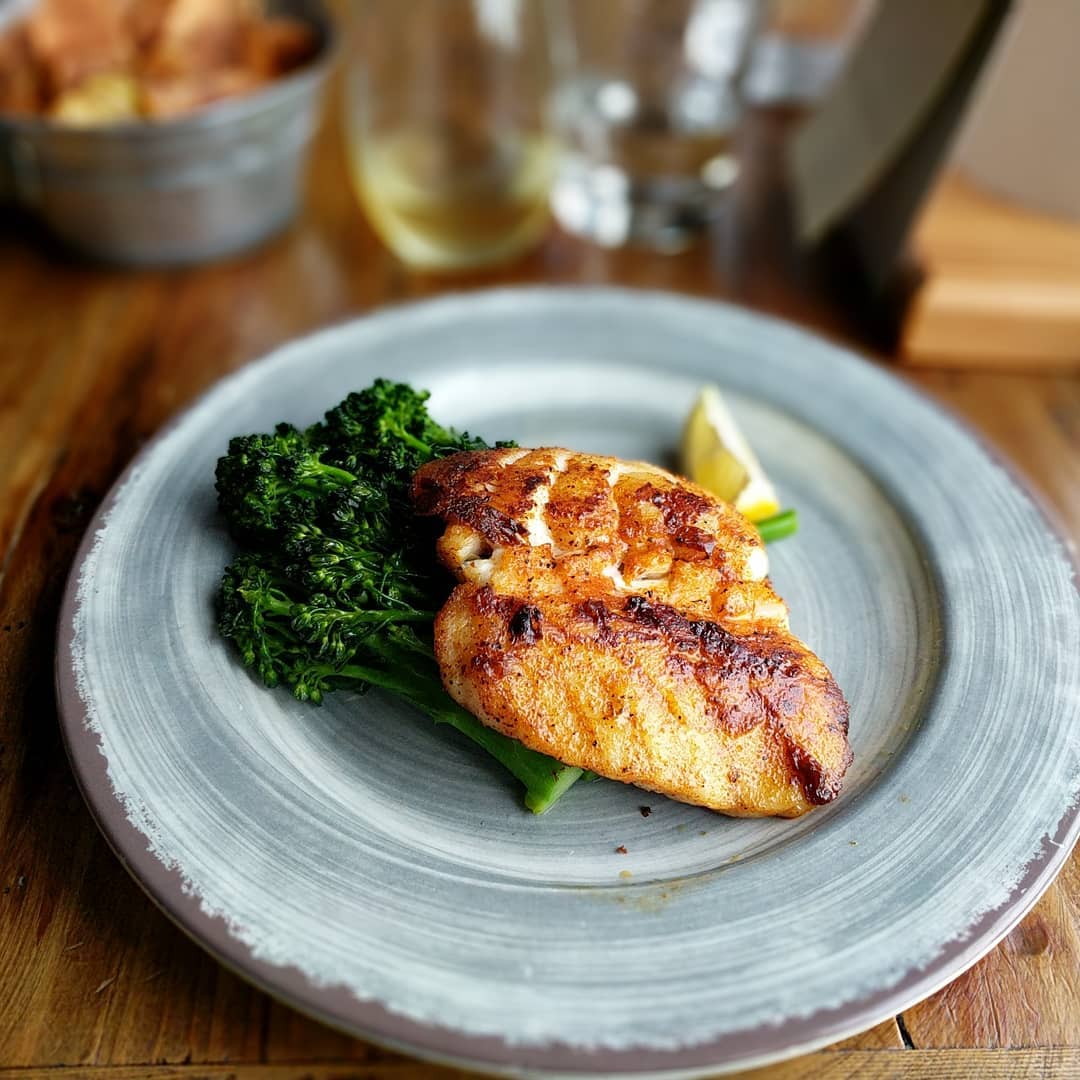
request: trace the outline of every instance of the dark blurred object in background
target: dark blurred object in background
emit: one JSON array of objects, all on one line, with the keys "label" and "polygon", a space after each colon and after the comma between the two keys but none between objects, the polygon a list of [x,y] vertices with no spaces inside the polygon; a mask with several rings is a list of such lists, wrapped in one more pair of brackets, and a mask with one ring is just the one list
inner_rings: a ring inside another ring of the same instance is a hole
[{"label": "dark blurred object in background", "polygon": [[1011,0],[906,0],[902,3],[880,0],[867,22],[858,45],[822,103],[792,139],[789,156],[797,235],[802,248],[817,260],[824,279],[860,324],[880,344],[893,345],[915,278],[906,257],[912,225],[941,167],[973,89],[1009,9]]}]

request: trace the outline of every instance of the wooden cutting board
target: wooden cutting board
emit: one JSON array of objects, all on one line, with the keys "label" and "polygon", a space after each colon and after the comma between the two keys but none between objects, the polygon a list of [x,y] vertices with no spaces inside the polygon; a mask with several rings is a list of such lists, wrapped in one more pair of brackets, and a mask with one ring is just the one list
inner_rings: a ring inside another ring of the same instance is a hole
[{"label": "wooden cutting board", "polygon": [[1019,206],[985,192],[959,174],[949,172],[932,195],[916,229],[912,245],[924,277],[905,316],[901,336],[900,360],[909,365],[1036,371],[1080,371],[1080,222],[1061,219]]}]

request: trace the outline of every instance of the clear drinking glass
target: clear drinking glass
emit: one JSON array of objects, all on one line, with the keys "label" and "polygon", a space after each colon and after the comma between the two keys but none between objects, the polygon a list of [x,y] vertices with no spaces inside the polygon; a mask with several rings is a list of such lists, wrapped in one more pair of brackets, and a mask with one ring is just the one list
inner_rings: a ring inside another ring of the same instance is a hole
[{"label": "clear drinking glass", "polygon": [[345,120],[351,171],[358,196],[376,230],[391,249],[411,265],[432,270],[474,267],[509,259],[539,241],[549,218],[549,198],[554,166],[554,141],[549,128],[551,77],[546,0],[353,0],[347,55]]},{"label": "clear drinking glass", "polygon": [[765,5],[763,0],[555,0],[559,7],[558,25],[564,29],[555,54],[558,70],[554,115],[563,150],[553,193],[554,214],[566,229],[608,247],[633,241],[663,252],[686,248],[718,208],[739,171],[734,140],[742,109],[739,84]]}]

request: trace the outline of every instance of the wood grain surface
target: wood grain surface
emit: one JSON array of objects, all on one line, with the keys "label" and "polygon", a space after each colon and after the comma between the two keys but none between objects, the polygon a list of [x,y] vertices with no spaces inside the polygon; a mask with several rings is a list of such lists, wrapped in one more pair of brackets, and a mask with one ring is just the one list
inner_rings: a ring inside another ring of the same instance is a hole
[{"label": "wood grain surface", "polygon": [[[704,245],[678,258],[598,251],[553,231],[538,251],[506,269],[449,280],[410,273],[379,245],[357,210],[347,185],[336,130],[328,126],[315,149],[307,211],[289,232],[255,253],[201,269],[129,272],[78,264],[13,217],[0,220],[0,790],[0,1080],[149,1077],[218,1080],[413,1080],[466,1075],[429,1066],[331,1031],[280,1005],[219,966],[160,915],[108,849],[81,801],[60,742],[53,696],[53,637],[60,590],[88,518],[127,460],[158,427],[219,377],[296,334],[387,304],[445,291],[512,282],[613,282],[729,298],[803,322],[844,340],[847,321],[820,302],[787,245],[786,205],[775,162],[786,118],[772,115],[753,125],[745,147],[750,184]],[[1080,1076],[1080,875],[1075,858],[1023,923],[974,969],[902,1016],[831,1049],[751,1074],[766,1080],[812,1077]],[[1066,377],[923,370],[904,375],[964,417],[1040,492],[1074,538],[1080,535],[1080,382]]]}]

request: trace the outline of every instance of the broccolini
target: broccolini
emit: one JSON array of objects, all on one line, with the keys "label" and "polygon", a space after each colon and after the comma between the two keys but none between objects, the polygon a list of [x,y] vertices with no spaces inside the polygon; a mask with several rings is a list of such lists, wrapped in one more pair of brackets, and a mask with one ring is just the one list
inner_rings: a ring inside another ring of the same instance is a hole
[{"label": "broccolini", "polygon": [[439,425],[427,412],[427,393],[381,378],[327,412],[324,421],[303,430],[282,422],[272,433],[233,437],[216,470],[219,508],[241,550],[224,574],[219,595],[219,629],[268,686],[285,685],[301,700],[319,703],[326,693],[347,686],[362,692],[374,686],[404,698],[439,723],[448,723],[489,752],[526,786],[525,805],[538,814],[549,808],[582,774],[489,728],[452,700],[443,688],[432,648],[432,623],[451,586],[435,563],[433,536],[412,510],[409,492],[413,474],[423,463],[455,452],[488,448],[484,441]]}]

